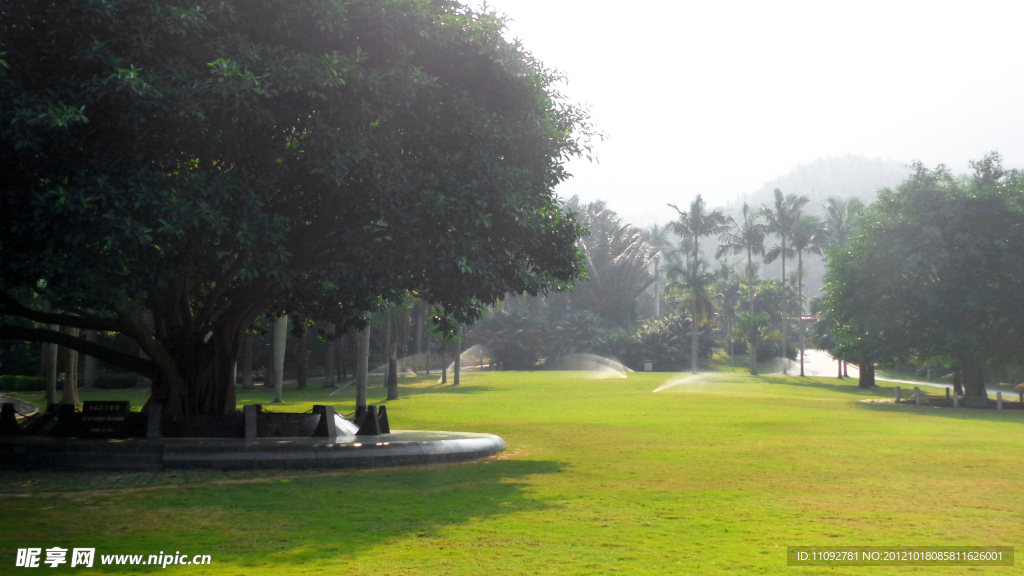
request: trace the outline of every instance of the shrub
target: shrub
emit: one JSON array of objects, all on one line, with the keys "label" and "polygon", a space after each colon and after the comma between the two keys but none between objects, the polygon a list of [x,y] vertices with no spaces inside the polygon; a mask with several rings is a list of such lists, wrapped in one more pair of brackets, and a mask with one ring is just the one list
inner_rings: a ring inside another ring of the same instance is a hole
[{"label": "shrub", "polygon": [[0,391],[11,392],[45,391],[46,387],[46,383],[45,378],[36,376],[12,375],[2,375],[0,378]]}]

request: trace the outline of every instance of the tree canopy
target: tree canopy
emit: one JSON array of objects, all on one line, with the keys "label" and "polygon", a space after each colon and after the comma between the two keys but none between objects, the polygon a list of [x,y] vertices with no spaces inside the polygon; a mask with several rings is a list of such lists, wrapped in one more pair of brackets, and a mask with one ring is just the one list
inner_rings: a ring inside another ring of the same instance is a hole
[{"label": "tree canopy", "polygon": [[[453,1],[198,0],[151,3],[97,0],[44,3],[8,1],[0,17],[0,269],[0,338],[56,342],[154,379],[153,399],[171,413],[222,413],[236,409],[229,375],[241,333],[261,314],[289,312],[334,322],[341,328],[362,325],[364,312],[409,290],[439,308],[441,324],[473,321],[481,307],[509,293],[537,293],[573,283],[580,273],[579,228],[551,191],[567,175],[561,164],[568,156],[585,154],[591,131],[585,111],[564,102],[554,87],[559,79],[519,45],[503,39],[501,17],[468,9]],[[135,357],[44,328],[40,324],[124,333],[137,342],[148,358]],[[55,312],[42,311],[43,299]]]},{"label": "tree canopy", "polygon": [[950,356],[956,360],[967,396],[986,398],[983,369],[988,361],[1019,354],[1024,341],[1024,299],[1020,299],[1024,275],[1024,180],[1019,172],[1002,170],[998,155],[993,154],[973,163],[973,177],[956,179],[943,165],[932,171],[917,163],[912,176],[895,190],[880,190],[878,201],[870,205],[854,227],[846,245],[840,245],[829,253],[827,301],[831,319],[837,324],[837,351],[841,357],[883,359],[909,353]]}]

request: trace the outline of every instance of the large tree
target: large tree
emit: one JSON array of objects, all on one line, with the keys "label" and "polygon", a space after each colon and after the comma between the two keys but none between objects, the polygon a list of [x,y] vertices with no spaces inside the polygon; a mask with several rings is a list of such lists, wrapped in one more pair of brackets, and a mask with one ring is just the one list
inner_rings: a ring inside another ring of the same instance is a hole
[{"label": "large tree", "polygon": [[987,398],[983,372],[989,361],[1019,356],[1024,343],[1024,303],[1020,288],[1024,283],[1024,182],[1019,172],[1004,172],[995,153],[973,164],[973,178],[956,178],[942,166],[932,171],[915,163],[913,175],[894,191],[884,189],[855,226],[846,246],[829,252],[827,303],[831,317],[838,325],[837,347],[842,357],[886,358],[911,352],[927,356],[942,355],[954,358],[967,396],[983,401]]},{"label": "large tree", "polygon": [[[0,23],[0,209],[0,338],[57,343],[153,379],[153,397],[169,413],[220,414],[236,410],[231,372],[242,332],[264,313],[294,313],[335,323],[339,333],[364,324],[365,312],[410,291],[443,311],[438,320],[448,328],[475,319],[481,307],[511,292],[539,293],[574,281],[582,266],[574,244],[581,232],[551,192],[567,176],[561,165],[566,156],[586,153],[587,114],[564,102],[553,87],[559,79],[516,43],[506,42],[498,16],[474,12],[453,1],[210,0],[5,2]],[[130,356],[40,324],[122,333],[137,342],[147,357]],[[38,323],[32,328],[7,320],[20,318]],[[45,298],[54,313],[35,304]]]}]

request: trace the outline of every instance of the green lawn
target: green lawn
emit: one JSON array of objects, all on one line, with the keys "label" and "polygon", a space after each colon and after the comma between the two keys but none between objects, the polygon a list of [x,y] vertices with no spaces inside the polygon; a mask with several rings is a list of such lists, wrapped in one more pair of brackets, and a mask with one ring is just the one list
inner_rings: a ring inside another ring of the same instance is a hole
[{"label": "green lawn", "polygon": [[[1016,545],[1024,540],[1020,494],[1024,481],[1024,413],[904,407],[860,400],[892,397],[890,388],[862,392],[853,380],[710,373],[652,393],[675,375],[632,373],[628,379],[588,380],[575,373],[467,373],[460,388],[441,387],[425,379],[403,382],[402,399],[387,404],[392,427],[490,432],[502,435],[510,448],[492,460],[456,465],[360,471],[115,474],[0,473],[3,513],[0,573],[9,573],[17,547],[97,547],[97,554],[211,554],[211,566],[166,568],[168,574],[475,574],[782,574],[969,573],[977,567],[786,567],[786,545]],[[286,391],[285,411],[303,411],[328,399],[321,390]],[[346,390],[330,398],[343,413],[352,411],[353,395]],[[240,393],[240,403],[270,402],[270,392]],[[1023,573],[1015,567],[987,567],[989,573]],[[116,567],[96,567],[83,573],[117,572]],[[370,402],[380,402],[382,390],[373,388]],[[125,398],[125,392],[104,392],[105,398]]]}]

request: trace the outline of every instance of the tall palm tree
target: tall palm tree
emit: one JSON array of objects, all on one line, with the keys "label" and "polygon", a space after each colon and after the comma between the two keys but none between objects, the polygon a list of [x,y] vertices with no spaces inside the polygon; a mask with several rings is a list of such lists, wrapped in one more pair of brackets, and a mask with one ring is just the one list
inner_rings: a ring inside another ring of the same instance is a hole
[{"label": "tall palm tree", "polygon": [[[764,240],[767,233],[766,225],[758,221],[758,213],[750,211],[748,205],[744,202],[742,211],[743,215],[743,224],[739,224],[733,219],[729,218],[730,228],[720,238],[721,243],[716,253],[716,258],[720,258],[727,253],[738,255],[745,251],[747,255],[747,267],[748,281],[749,313],[752,318],[754,314],[754,273],[753,255],[763,256],[765,252]],[[757,375],[756,361],[756,351],[750,351],[750,375]]]},{"label": "tall palm tree", "polygon": [[798,219],[793,229],[791,239],[792,247],[798,257],[798,289],[799,319],[801,345],[800,356],[800,375],[805,377],[804,366],[805,332],[804,333],[803,319],[804,307],[802,295],[802,257],[804,253],[808,253],[821,255],[826,244],[825,231],[820,220],[816,217],[801,214]]},{"label": "tall palm tree", "polygon": [[673,244],[669,235],[671,232],[668,226],[660,226],[655,223],[652,227],[643,232],[644,242],[657,252],[653,255],[654,273],[654,318],[660,317],[660,307],[661,293],[663,286],[663,277],[665,268],[679,258],[678,249]]},{"label": "tall palm tree", "polygon": [[[696,270],[700,268],[699,238],[722,233],[727,229],[726,219],[720,210],[707,211],[706,205],[699,193],[691,203],[688,211],[684,212],[671,203],[667,205],[676,210],[679,215],[679,219],[668,224],[673,232],[685,239],[689,237],[693,242],[693,256],[690,263]],[[697,360],[698,318],[694,308],[692,334],[692,373],[697,373],[698,369]],[[698,298],[695,292],[691,296],[695,303]]]},{"label": "tall palm tree", "polygon": [[[716,274],[718,282],[718,295],[721,300],[721,307],[725,328],[724,332],[727,336],[732,335],[737,306],[741,293],[739,276],[736,269],[737,263],[730,263],[725,260],[720,260]],[[734,354],[733,347],[733,341],[730,337],[729,342],[730,346],[729,353],[731,362]]]},{"label": "tall palm tree", "polygon": [[765,263],[770,263],[781,256],[782,262],[782,273],[781,284],[783,299],[783,316],[782,339],[784,360],[783,365],[783,373],[788,375],[788,368],[786,358],[788,346],[788,300],[785,288],[786,278],[786,257],[796,255],[791,246],[792,234],[803,208],[810,200],[805,196],[798,196],[791,194],[784,196],[777,187],[774,191],[774,206],[764,205],[762,211],[768,223],[768,230],[777,236],[779,243],[767,251],[764,258]]},{"label": "tall palm tree", "polygon": [[[826,216],[823,224],[828,247],[845,244],[852,227],[855,217],[863,211],[864,207],[860,200],[855,198],[845,201],[835,197],[830,197],[824,207]],[[842,367],[840,378],[846,370],[846,360],[840,360]]]},{"label": "tall palm tree", "polygon": [[824,207],[826,216],[823,225],[829,246],[844,244],[852,226],[853,218],[863,210],[863,204],[856,198],[847,201],[834,197],[830,197]]},{"label": "tall palm tree", "polygon": [[715,312],[715,303],[711,288],[714,281],[715,274],[706,270],[707,264],[703,259],[691,259],[684,264],[673,266],[667,273],[675,279],[667,287],[680,289],[685,293],[684,301],[689,309],[691,318],[691,359],[693,372],[697,373],[698,351],[697,344],[700,327],[711,319]]}]

